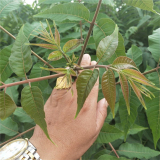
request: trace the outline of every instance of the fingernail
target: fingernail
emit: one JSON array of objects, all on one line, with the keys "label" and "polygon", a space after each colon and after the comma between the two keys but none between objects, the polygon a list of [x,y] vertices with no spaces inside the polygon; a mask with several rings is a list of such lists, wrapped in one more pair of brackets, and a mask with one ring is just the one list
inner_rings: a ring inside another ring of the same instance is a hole
[{"label": "fingernail", "polygon": [[84,54],[82,60],[85,61],[90,59],[90,58],[89,54]]}]

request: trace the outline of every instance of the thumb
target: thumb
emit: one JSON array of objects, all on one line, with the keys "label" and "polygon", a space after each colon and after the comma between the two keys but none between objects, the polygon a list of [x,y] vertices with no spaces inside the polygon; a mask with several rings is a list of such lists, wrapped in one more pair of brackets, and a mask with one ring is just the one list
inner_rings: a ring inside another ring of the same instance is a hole
[{"label": "thumb", "polygon": [[99,133],[102,127],[106,117],[107,117],[107,110],[108,104],[106,100],[104,99],[106,98],[104,98],[100,100],[97,105],[97,111],[96,122],[97,126],[96,129],[98,133]]}]

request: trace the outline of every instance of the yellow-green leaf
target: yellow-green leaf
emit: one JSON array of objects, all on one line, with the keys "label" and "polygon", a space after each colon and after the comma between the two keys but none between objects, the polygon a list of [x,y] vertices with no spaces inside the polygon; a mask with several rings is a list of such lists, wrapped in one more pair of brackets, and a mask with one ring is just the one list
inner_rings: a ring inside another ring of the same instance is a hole
[{"label": "yellow-green leaf", "polygon": [[2,120],[6,118],[12,114],[15,110],[17,106],[16,105],[9,95],[7,94],[3,91],[1,91],[0,94],[0,119],[2,119]]},{"label": "yellow-green leaf", "polygon": [[50,52],[48,59],[49,60],[51,61],[55,61],[61,59],[63,56],[61,52],[59,51],[55,51],[51,53]]},{"label": "yellow-green leaf", "polygon": [[64,44],[66,45],[63,46],[63,50],[65,53],[70,51],[71,50],[75,49],[76,48],[80,45],[82,41],[79,39],[72,39],[74,40],[70,40]]},{"label": "yellow-green leaf", "polygon": [[56,42],[59,47],[60,45],[60,35],[55,23],[54,21],[55,33],[55,42]]},{"label": "yellow-green leaf", "polygon": [[102,77],[102,83],[101,81],[102,87],[102,91],[105,98],[109,104],[110,107],[114,118],[115,116],[114,110],[115,108],[116,94],[116,90],[115,77],[113,71],[110,69],[109,69],[105,72],[104,73]]}]

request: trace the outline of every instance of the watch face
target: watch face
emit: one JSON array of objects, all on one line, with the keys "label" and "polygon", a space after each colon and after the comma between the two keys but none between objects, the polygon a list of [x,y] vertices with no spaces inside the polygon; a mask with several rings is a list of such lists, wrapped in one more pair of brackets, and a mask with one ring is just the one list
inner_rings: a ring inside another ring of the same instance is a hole
[{"label": "watch face", "polygon": [[0,149],[0,160],[14,160],[14,159],[19,157],[26,149],[28,145],[28,141],[24,139],[18,139],[13,141],[12,141],[7,144],[1,148]]}]

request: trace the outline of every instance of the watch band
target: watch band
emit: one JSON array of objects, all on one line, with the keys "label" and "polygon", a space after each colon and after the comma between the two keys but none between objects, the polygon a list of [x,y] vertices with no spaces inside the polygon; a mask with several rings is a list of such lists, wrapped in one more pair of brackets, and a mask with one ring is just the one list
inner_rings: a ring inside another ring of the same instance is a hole
[{"label": "watch band", "polygon": [[34,145],[31,144],[27,138],[28,143],[28,147],[27,148],[23,153],[17,160],[42,160],[37,152],[37,150],[34,146]]}]

